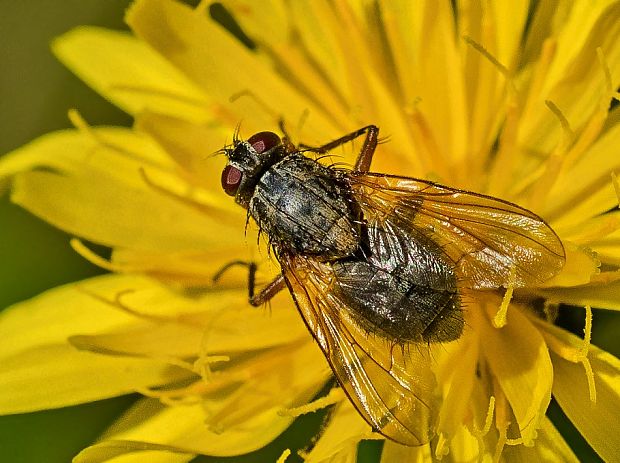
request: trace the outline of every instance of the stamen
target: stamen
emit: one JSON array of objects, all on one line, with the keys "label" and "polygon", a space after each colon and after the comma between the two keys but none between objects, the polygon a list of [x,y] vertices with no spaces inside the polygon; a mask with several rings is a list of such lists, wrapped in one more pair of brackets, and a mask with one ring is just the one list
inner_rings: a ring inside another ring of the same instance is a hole
[{"label": "stamen", "polygon": [[142,387],[134,389],[134,391],[146,397],[159,400],[162,404],[171,406],[186,405],[193,405],[201,403],[202,399],[198,390],[196,390],[196,383],[193,383],[189,386],[170,390],[158,390],[147,387]]},{"label": "stamen", "polygon": [[206,349],[201,347],[199,358],[194,362],[193,367],[193,371],[199,375],[206,381],[211,381],[213,373],[210,367],[210,365],[214,363],[225,362],[229,362],[231,357],[226,355],[210,356],[206,354]]},{"label": "stamen", "polygon": [[78,350],[96,353],[104,355],[121,357],[144,358],[159,360],[164,362],[170,365],[175,366],[188,371],[194,373],[193,364],[176,357],[164,355],[156,355],[145,352],[133,352],[129,350],[116,349],[102,346],[93,341],[92,336],[84,335],[75,335],[70,337],[66,340]]},{"label": "stamen", "polygon": [[618,207],[620,207],[620,183],[618,180],[616,173],[612,171],[611,174],[612,183],[618,200]]},{"label": "stamen", "polygon": [[437,444],[435,450],[435,459],[440,460],[449,453],[448,441],[443,433],[439,433],[437,440]]},{"label": "stamen", "polygon": [[86,122],[77,109],[71,108],[67,113],[69,120],[76,129],[87,134],[93,138],[97,143],[103,144],[100,138],[92,129],[90,125]]},{"label": "stamen", "polygon": [[[468,36],[463,36],[466,43],[483,56],[506,80],[506,99],[505,103],[506,118],[500,136],[497,154],[493,160],[488,177],[488,191],[500,195],[505,195],[506,185],[510,183],[505,181],[506,172],[510,175],[514,168],[520,114],[522,109],[512,71],[504,65],[482,45]],[[480,175],[484,171],[485,163],[489,160],[488,156],[477,156],[478,161],[474,164],[470,163],[466,167],[476,175]]]},{"label": "stamen", "polygon": [[596,388],[594,378],[594,374],[588,357],[589,349],[591,342],[591,336],[593,313],[590,305],[585,305],[586,314],[584,332],[584,341],[580,351],[582,355],[581,362],[585,370],[587,380],[590,400],[592,404],[595,404],[597,400]]},{"label": "stamen", "polygon": [[595,380],[593,370],[591,364],[587,358],[583,358],[581,362],[584,368],[588,385],[588,389],[590,401],[592,405],[596,404],[597,400],[597,396]]},{"label": "stamen", "polygon": [[117,292],[114,297],[113,301],[88,289],[79,283],[76,287],[77,290],[103,303],[118,309],[132,316],[150,321],[159,322],[167,322],[184,323],[183,320],[176,317],[172,317],[158,316],[141,312],[129,307],[120,300],[127,295],[136,292],[132,289],[128,289]]},{"label": "stamen", "polygon": [[484,425],[482,429],[479,429],[475,422],[473,425],[473,434],[477,437],[482,438],[489,432],[493,422],[494,413],[495,409],[495,397],[490,395],[489,402]]},{"label": "stamen", "polygon": [[291,450],[287,448],[287,450],[286,448],[278,459],[276,463],[285,463],[285,462],[291,454]]},{"label": "stamen", "polygon": [[539,210],[543,209],[548,195],[560,174],[572,157],[568,148],[576,149],[574,143],[576,138],[575,134],[571,128],[568,120],[560,109],[550,100],[545,100],[546,105],[556,117],[559,121],[563,131],[562,139],[542,165],[540,170],[540,174],[536,177],[534,186],[529,196],[529,201],[528,206],[533,210]]},{"label": "stamen", "polygon": [[233,103],[245,96],[250,98],[254,100],[262,110],[266,113],[276,121],[282,120],[282,117],[270,108],[270,105],[267,104],[266,101],[261,98],[249,89],[245,89],[234,94],[229,97],[229,102]]},{"label": "stamen", "polygon": [[502,64],[483,46],[468,36],[463,36],[464,40],[477,51],[481,54],[493,65],[499,70],[502,75],[504,75],[507,79],[511,79],[511,74],[509,70]]},{"label": "stamen", "polygon": [[311,413],[335,404],[339,402],[344,398],[344,394],[341,388],[336,387],[331,389],[329,393],[325,396],[307,404],[294,408],[282,409],[277,413],[281,416],[297,417],[304,414]]},{"label": "stamen", "polygon": [[556,116],[560,123],[564,133],[564,139],[562,145],[564,148],[570,145],[576,136],[570,126],[570,124],[568,120],[559,108],[550,100],[545,100],[546,105],[552,112]]},{"label": "stamen", "polygon": [[507,437],[507,431],[510,425],[509,416],[509,412],[510,406],[507,399],[496,378],[493,378],[493,389],[496,393],[497,400],[495,406],[495,426],[499,434],[497,444],[494,455],[493,460],[494,463],[498,463],[500,461],[504,446],[506,445]]},{"label": "stamen", "polygon": [[521,445],[525,445],[524,441],[522,437],[518,437],[520,438],[506,438],[505,440],[505,444],[507,445],[514,446]]},{"label": "stamen", "polygon": [[596,404],[597,396],[595,379],[592,367],[588,357],[591,340],[592,321],[593,317],[591,306],[587,305],[585,308],[586,313],[583,344],[577,348],[572,347],[565,344],[556,337],[545,331],[541,331],[547,345],[555,354],[568,361],[574,363],[581,363],[584,368],[588,385],[589,397],[592,404]]},{"label": "stamen", "polygon": [[612,82],[611,73],[603,52],[600,46],[597,50],[598,59],[605,81],[605,90],[599,100],[598,110],[595,110],[592,115],[587,121],[578,138],[562,160],[561,172],[565,172],[576,163],[598,138],[608,117],[610,104],[614,97],[614,90]]},{"label": "stamen", "polygon": [[131,268],[115,264],[108,260],[100,256],[90,249],[78,238],[72,238],[70,241],[70,245],[74,251],[89,262],[97,266],[112,272],[122,273],[131,271]]},{"label": "stamen", "polygon": [[586,313],[584,331],[584,338],[582,347],[580,349],[580,354],[587,357],[589,351],[589,347],[591,342],[591,335],[593,315],[591,307],[592,306],[586,305],[585,308]]},{"label": "stamen", "polygon": [[513,264],[510,269],[508,284],[507,288],[499,308],[492,322],[493,326],[498,329],[504,327],[507,322],[507,312],[511,300],[513,295],[515,282],[516,278],[516,266]]},{"label": "stamen", "polygon": [[150,159],[146,158],[138,153],[133,152],[109,142],[102,137],[100,133],[93,129],[83,117],[79,113],[76,109],[73,108],[68,111],[68,117],[70,121],[76,129],[85,134],[98,146],[104,148],[121,155],[145,164],[157,169],[164,170],[161,166],[154,162]]},{"label": "stamen", "polygon": [[493,463],[499,463],[504,447],[507,442],[507,431],[506,427],[502,427],[502,429],[499,429],[499,436],[495,450],[493,458]]},{"label": "stamen", "polygon": [[484,454],[483,450],[485,447],[484,438],[489,431],[493,422],[493,419],[495,407],[495,397],[490,395],[489,401],[489,405],[488,407],[484,425],[482,429],[479,429],[475,421],[472,423],[472,427],[471,432],[476,439],[478,443],[478,450],[479,448],[478,459],[479,463],[482,463]]}]

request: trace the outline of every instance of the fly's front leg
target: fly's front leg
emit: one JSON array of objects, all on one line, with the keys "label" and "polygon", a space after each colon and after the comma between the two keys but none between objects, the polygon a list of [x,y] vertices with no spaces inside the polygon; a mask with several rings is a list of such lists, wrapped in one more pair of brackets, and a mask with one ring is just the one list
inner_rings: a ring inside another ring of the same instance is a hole
[{"label": "fly's front leg", "polygon": [[306,145],[300,144],[300,147],[309,151],[323,154],[343,144],[351,141],[365,134],[366,137],[355,164],[354,171],[359,172],[367,172],[370,168],[371,162],[378,143],[378,138],[379,128],[374,125],[368,125],[356,131],[346,135],[324,145],[317,147],[310,147]]},{"label": "fly's front leg", "polygon": [[213,277],[213,281],[215,282],[220,279],[225,272],[233,266],[240,265],[248,267],[248,297],[250,305],[257,307],[263,305],[276,295],[280,291],[285,288],[286,284],[282,273],[266,286],[257,294],[255,294],[255,277],[257,269],[256,263],[237,260],[230,262],[220,269]]},{"label": "fly's front leg", "polygon": [[258,294],[254,294],[253,288],[249,295],[249,301],[252,306],[257,307],[263,305],[275,296],[279,292],[286,287],[285,279],[282,274],[281,274],[261,290]]}]

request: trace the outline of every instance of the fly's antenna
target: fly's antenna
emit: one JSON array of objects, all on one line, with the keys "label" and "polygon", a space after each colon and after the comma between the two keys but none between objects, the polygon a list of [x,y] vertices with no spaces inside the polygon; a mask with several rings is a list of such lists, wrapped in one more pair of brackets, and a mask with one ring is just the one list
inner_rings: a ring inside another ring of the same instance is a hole
[{"label": "fly's antenna", "polygon": [[386,135],[386,136],[379,138],[377,142],[378,145],[383,144],[389,143],[391,140],[391,135]]},{"label": "fly's antenna", "polygon": [[233,146],[227,142],[225,142],[224,146],[208,155],[207,158],[208,159],[222,155],[227,155]]},{"label": "fly's antenna", "polygon": [[233,146],[237,146],[238,145],[240,140],[239,137],[241,122],[238,122],[233,133]]}]

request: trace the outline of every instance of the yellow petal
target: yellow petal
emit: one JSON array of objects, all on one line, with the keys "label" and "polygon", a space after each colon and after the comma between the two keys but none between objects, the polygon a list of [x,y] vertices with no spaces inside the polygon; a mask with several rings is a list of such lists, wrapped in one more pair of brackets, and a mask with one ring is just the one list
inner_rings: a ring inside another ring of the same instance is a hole
[{"label": "yellow petal", "polygon": [[582,307],[588,305],[593,307],[605,309],[620,310],[620,281],[614,281],[606,284],[592,284],[575,287],[559,288],[550,288],[541,292],[548,301],[552,303],[565,303]]},{"label": "yellow petal", "polygon": [[[620,427],[620,361],[612,355],[590,344],[588,356],[594,375],[594,384],[596,391],[596,403],[589,401],[590,391],[583,364],[570,362],[552,353],[555,375],[553,394],[563,411],[598,454],[606,461],[614,461],[620,453],[620,444],[617,437],[617,432]],[[583,345],[583,341],[572,334],[553,326],[543,326],[546,330],[569,346],[578,348]]]},{"label": "yellow petal", "polygon": [[594,248],[601,242],[608,241],[609,246],[620,237],[620,210],[616,210],[575,224],[571,227],[563,229],[559,228],[554,229],[563,237],[563,241],[570,241],[582,245]]},{"label": "yellow petal", "polygon": [[[447,458],[451,461],[459,462],[488,461],[484,459],[485,454],[487,459],[492,452],[494,448],[490,446],[486,448],[480,448],[480,444],[483,443],[488,445],[492,433],[489,433],[480,441],[470,433],[464,425],[450,442],[449,454]],[[424,460],[425,462],[430,460]]]},{"label": "yellow petal", "polygon": [[[269,36],[269,43],[273,45],[288,39],[288,30],[287,5],[281,0],[268,0],[262,1],[259,5],[249,0],[225,0],[220,2],[231,12],[247,34],[252,37],[263,38],[265,31],[270,31]],[[270,14],[263,14],[266,10]]]},{"label": "yellow petal", "polygon": [[136,125],[137,129],[145,132],[152,136],[181,167],[185,169],[187,175],[197,184],[202,186],[209,191],[220,193],[222,189],[219,175],[226,163],[226,157],[222,155],[217,156],[213,155],[230,141],[232,131],[228,128],[203,126],[190,123],[182,119],[146,111],[138,117]]},{"label": "yellow petal", "polygon": [[[217,195],[196,192],[192,198],[182,198],[188,188],[187,183],[173,173],[176,167],[167,154],[148,137],[127,129],[89,128],[81,131],[63,131],[46,135],[4,157],[0,163],[0,178],[38,167],[50,167],[53,171],[23,173],[18,180],[13,197],[18,203],[59,227],[102,244],[115,245],[150,250],[169,250],[181,247],[211,249],[214,243],[242,245],[245,214],[218,189]],[[232,224],[236,233],[226,229]],[[56,171],[61,171],[63,175],[56,175]],[[101,218],[104,210],[106,219]]]},{"label": "yellow petal", "polygon": [[[307,110],[308,116],[306,123],[310,132],[330,133],[331,124],[317,107],[300,93],[230,34],[200,11],[194,11],[185,5],[169,0],[138,0],[128,11],[126,20],[136,35],[144,40],[183,72],[240,120],[248,114],[252,114],[251,118],[245,119],[244,129],[256,132],[274,126],[278,117],[283,116],[295,123]],[[258,105],[255,98],[244,97],[231,104],[229,99],[241,92],[249,92],[260,99]]]},{"label": "yellow petal", "polygon": [[231,456],[249,452],[262,447],[279,435],[294,419],[282,410],[302,404],[314,397],[329,377],[328,370],[318,348],[309,341],[266,351],[260,354],[223,363],[222,368],[213,374],[211,380],[194,385],[200,394],[201,402],[196,404],[173,404],[167,407],[152,399],[143,400],[131,409],[113,425],[103,438],[137,441],[168,446],[180,451],[218,456]]},{"label": "yellow petal", "polygon": [[[277,437],[291,423],[291,418],[279,416],[273,411],[250,417],[242,426],[219,433],[209,430],[207,421],[208,417],[201,404],[165,406],[152,399],[145,399],[139,402],[120,418],[110,431],[105,434],[103,444],[109,441],[130,441],[141,443],[143,448],[167,449],[194,454],[203,454],[217,456],[233,456],[253,451],[261,448]],[[130,453],[136,449],[130,447],[124,450]]]},{"label": "yellow petal", "polygon": [[614,236],[591,244],[601,262],[615,266],[620,266],[620,234],[614,234]]},{"label": "yellow petal", "polygon": [[497,309],[487,306],[487,317],[475,310],[471,310],[481,341],[480,351],[488,362],[492,371],[508,400],[515,416],[523,439],[526,444],[532,442],[551,399],[551,389],[553,382],[553,370],[547,347],[537,328],[523,315],[519,309],[513,306],[508,310],[508,323],[501,329],[494,328],[490,322]]},{"label": "yellow petal", "polygon": [[[79,176],[68,177],[49,172],[26,172],[16,176],[11,197],[12,201],[48,222],[68,232],[98,243],[110,246],[121,246],[147,250],[208,249],[215,244],[231,245],[242,238],[238,233],[183,204],[146,188],[134,188],[119,183],[112,175],[84,168]],[[242,220],[237,230],[242,230]]]},{"label": "yellow petal", "polygon": [[[220,268],[234,260],[257,261],[248,246],[241,244],[228,247],[220,246],[198,251],[181,252],[159,251],[148,251],[132,249],[114,249],[111,260],[114,266],[126,271],[146,274],[170,283],[179,283],[185,286],[209,286],[213,284],[213,277]],[[247,282],[247,268],[244,277],[237,278],[238,283]]]},{"label": "yellow petal", "polygon": [[309,463],[316,463],[325,461],[331,459],[337,459],[337,461],[355,461],[355,457],[357,453],[357,445],[361,440],[372,437],[372,433],[370,427],[361,417],[348,400],[345,400],[338,404],[330,415],[330,419],[328,424],[310,453],[305,457],[305,461]]},{"label": "yellow petal", "polygon": [[173,447],[151,444],[140,442],[116,440],[107,440],[88,447],[80,452],[72,461],[72,463],[101,463],[105,462],[118,463],[139,463],[147,461],[150,463],[183,463],[188,462],[194,459],[196,455],[178,452]]},{"label": "yellow petal", "polygon": [[530,13],[529,8],[529,2],[525,0],[505,2],[493,2],[488,4],[494,19],[496,42],[496,48],[495,57],[508,68],[513,68],[522,51],[522,36]]},{"label": "yellow petal", "polygon": [[147,137],[125,128],[91,128],[89,132],[77,130],[65,130],[53,132],[42,136],[10,153],[3,156],[0,161],[0,177],[7,177],[28,170],[39,167],[43,167],[61,170],[65,172],[73,172],[80,169],[83,164],[104,165],[110,162],[114,162],[116,167],[125,173],[132,168],[134,172],[139,166],[170,169],[173,165],[166,153]]},{"label": "yellow petal", "polygon": [[135,321],[134,317],[87,294],[84,289],[108,296],[113,300],[115,294],[128,289],[139,289],[148,285],[157,286],[143,277],[127,275],[107,275],[55,288],[27,301],[16,304],[3,310],[0,316],[0,358],[47,345],[64,344],[69,336],[80,333],[84,334],[102,332],[106,330],[129,325]]},{"label": "yellow petal", "polygon": [[[456,15],[459,28],[458,33],[461,39],[459,48],[463,63],[464,79],[465,83],[476,82],[472,85],[465,85],[467,97],[465,121],[463,122],[470,132],[467,149],[470,159],[465,160],[463,168],[468,172],[475,172],[474,176],[478,177],[480,173],[475,167],[479,169],[484,166],[487,153],[491,153],[493,143],[497,143],[497,134],[502,125],[506,125],[507,108],[508,70],[513,70],[517,63],[517,52],[520,52],[519,40],[527,17],[527,2],[517,1],[513,2],[462,2]],[[465,173],[463,182],[470,187],[478,189],[482,186],[474,182]],[[464,37],[474,41],[469,43],[462,39]],[[478,50],[476,46],[481,47],[484,51]],[[505,132],[511,132],[508,127]]]},{"label": "yellow petal", "polygon": [[74,335],[69,338],[69,342],[79,350],[107,354],[166,359],[176,357],[181,358],[194,357],[200,352],[202,337],[202,332],[198,326],[189,326],[174,322],[167,323],[136,323],[137,326],[119,330],[110,333],[94,335]]},{"label": "yellow petal", "polygon": [[434,140],[438,145],[442,156],[449,161],[461,160],[466,154],[468,146],[466,96],[462,68],[463,64],[459,51],[459,44],[455,39],[455,31],[453,11],[448,2],[425,1],[427,2],[409,2],[414,10],[413,16],[417,20],[409,26],[405,24],[401,31],[406,40],[414,44],[414,60],[409,64],[415,67],[414,81],[411,85],[416,89],[414,97],[419,99],[419,110],[428,122]]},{"label": "yellow petal", "polygon": [[429,444],[424,445],[417,447],[407,447],[390,441],[386,441],[381,456],[381,463],[405,462],[410,463],[426,463],[434,461],[432,455],[431,449]]},{"label": "yellow petal", "polygon": [[[317,30],[310,25],[311,19],[306,15],[301,17],[303,24],[293,25],[293,12],[299,7],[303,8],[311,5],[302,5],[302,1],[286,5],[280,0],[269,0],[259,4],[247,0],[222,2],[233,14],[244,30],[254,42],[256,46],[255,53],[263,60],[269,63],[288,80],[298,82],[310,99],[320,106],[322,110],[329,113],[338,126],[346,127],[350,125],[350,112],[333,82],[345,80],[342,75],[338,75],[328,63],[310,58],[317,42],[305,33],[306,28],[320,35],[327,32],[328,27],[322,27]],[[288,127],[298,139],[314,143],[315,134],[308,133],[302,125]],[[304,33],[297,35],[290,34],[290,27],[304,28]],[[265,30],[269,30],[268,44],[265,43]],[[322,134],[326,138],[333,134]],[[303,39],[308,41],[300,46]],[[264,11],[270,11],[265,16]],[[319,2],[313,2],[314,6]]]},{"label": "yellow petal", "polygon": [[540,287],[570,287],[590,283],[593,277],[599,273],[600,262],[595,253],[585,247],[579,246],[567,241],[563,242],[566,255],[566,261],[564,266],[559,274],[543,283]]},{"label": "yellow petal", "polygon": [[[544,106],[544,100],[551,100],[563,112],[573,129],[581,128],[598,108],[607,92],[605,77],[596,53],[596,48],[601,47],[611,72],[613,88],[617,88],[620,77],[620,45],[617,38],[620,33],[620,8],[615,0],[602,0],[593,2],[581,0],[574,3],[566,17],[558,16],[557,21],[561,21],[557,37],[557,48],[543,82],[537,104],[531,106],[521,119],[522,123],[519,132],[519,144],[535,152],[550,153],[563,136],[560,125],[555,117]],[[554,12],[566,13],[565,8],[556,8]]]},{"label": "yellow petal", "polygon": [[606,212],[619,204],[612,182],[611,173],[620,171],[620,159],[612,154],[617,152],[617,148],[620,144],[620,125],[609,130],[568,170],[562,172],[550,192],[547,201],[547,209],[544,213],[544,217],[549,220],[555,228],[560,229],[581,223],[586,219]]},{"label": "yellow petal", "polygon": [[476,336],[469,336],[466,332],[458,342],[446,346],[446,362],[440,363],[441,368],[437,375],[438,384],[443,385],[445,398],[441,406],[438,429],[445,437],[450,438],[457,434],[463,426],[463,422],[471,404],[471,396],[475,378],[479,355],[479,348]]},{"label": "yellow petal", "polygon": [[[592,224],[590,231],[598,231],[598,236],[593,237],[588,244],[597,254],[600,260],[605,263],[616,265],[620,264],[620,211],[615,211],[604,215],[599,218],[598,223]],[[584,231],[587,235],[588,230]]]},{"label": "yellow petal", "polygon": [[110,275],[56,288],[28,301],[17,304],[4,310],[0,316],[0,408],[3,413],[14,413],[70,405],[114,396],[134,391],[139,388],[161,384],[188,376],[187,372],[172,367],[165,362],[158,361],[111,357],[78,351],[66,341],[69,337],[76,334],[99,333],[115,329],[124,329],[136,322],[136,317],[92,295],[96,294],[113,301],[115,296],[123,291],[134,290],[150,294],[170,309],[171,291],[165,291],[157,284],[142,277]]},{"label": "yellow petal", "polygon": [[[289,295],[284,291],[271,300],[271,311],[250,306],[248,302],[247,289],[238,290],[214,289],[203,296],[190,298],[195,306],[190,308],[185,303],[185,308],[162,292],[160,301],[151,302],[137,293],[128,294],[121,300],[128,308],[144,315],[144,320],[137,320],[130,326],[104,331],[100,334],[71,336],[70,342],[80,349],[98,352],[150,357],[164,359],[169,357],[194,358],[199,355],[244,353],[290,343],[301,340],[310,341],[309,335]],[[161,304],[169,307],[174,304],[176,311],[173,317],[160,317],[148,316]]]},{"label": "yellow petal", "polygon": [[[94,130],[95,138],[79,132],[66,132],[50,136],[26,146],[15,152],[0,167],[6,174],[40,165],[62,169],[63,175],[50,171],[25,172],[16,176],[13,194],[14,201],[57,226],[71,232],[103,244],[133,247],[140,249],[209,248],[215,243],[240,243],[245,215],[233,208],[234,204],[225,203],[233,210],[232,217],[237,217],[237,234],[226,230],[225,224],[147,185],[140,169],[174,191],[183,188],[184,183],[168,171],[165,165],[166,159],[154,161],[152,142],[127,130]],[[72,151],[55,160],[54,153]],[[64,143],[68,140],[75,142],[72,146]],[[47,158],[53,161],[42,161]]]},{"label": "yellow petal", "polygon": [[79,27],[57,38],[52,45],[52,49],[60,60],[91,87],[115,104],[131,114],[135,114],[147,109],[197,122],[209,119],[207,95],[145,43],[126,33],[93,27]]},{"label": "yellow petal", "polygon": [[113,357],[78,351],[67,343],[59,343],[39,346],[10,356],[3,356],[0,365],[0,414],[21,413],[72,405],[99,400],[133,392],[140,388],[153,387],[187,378],[187,372],[160,361]]}]

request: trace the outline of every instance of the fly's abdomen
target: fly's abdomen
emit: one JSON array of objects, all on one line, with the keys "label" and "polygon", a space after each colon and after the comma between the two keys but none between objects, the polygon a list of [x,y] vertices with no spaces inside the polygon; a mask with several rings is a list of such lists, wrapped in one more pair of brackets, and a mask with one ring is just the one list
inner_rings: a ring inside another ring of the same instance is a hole
[{"label": "fly's abdomen", "polygon": [[300,154],[290,156],[274,165],[263,174],[256,187],[249,206],[250,212],[260,227],[269,237],[279,250],[289,251],[316,256],[320,259],[328,260],[346,256],[354,252],[358,248],[360,240],[359,226],[356,222],[355,207],[348,190],[337,177],[334,171]]},{"label": "fly's abdomen", "polygon": [[444,342],[458,339],[463,329],[463,320],[455,274],[441,253],[441,249],[422,234],[411,230],[407,233],[394,229],[388,230],[371,226],[368,229],[368,256],[357,255],[335,262],[333,266],[338,295],[365,323],[369,331],[378,331],[399,342]]}]

